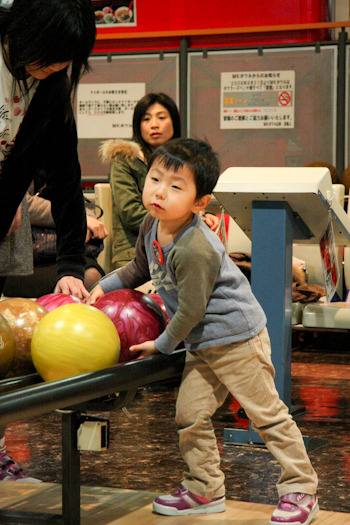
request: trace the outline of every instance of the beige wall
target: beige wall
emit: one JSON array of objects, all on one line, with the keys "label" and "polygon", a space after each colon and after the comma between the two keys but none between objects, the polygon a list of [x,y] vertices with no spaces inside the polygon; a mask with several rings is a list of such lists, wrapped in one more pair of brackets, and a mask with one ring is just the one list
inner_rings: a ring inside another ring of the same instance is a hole
[{"label": "beige wall", "polygon": [[350,1],[348,0],[334,0],[335,12],[335,21],[342,21],[349,20],[350,18]]},{"label": "beige wall", "polygon": [[[334,20],[332,21],[345,21],[350,20],[350,0],[333,0],[333,8]],[[337,38],[338,34],[340,30],[336,29],[334,33],[334,38]],[[349,33],[349,28],[347,28],[347,32]]]}]

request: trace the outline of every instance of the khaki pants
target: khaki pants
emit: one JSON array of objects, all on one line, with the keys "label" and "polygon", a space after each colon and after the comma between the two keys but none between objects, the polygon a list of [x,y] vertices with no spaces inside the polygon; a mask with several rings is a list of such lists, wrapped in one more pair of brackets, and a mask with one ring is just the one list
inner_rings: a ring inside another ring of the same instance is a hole
[{"label": "khaki pants", "polygon": [[309,460],[300,431],[288,411],[287,407],[280,399],[274,383],[274,370],[271,360],[271,347],[266,327],[260,334],[246,341],[211,348],[195,352],[187,352],[186,362],[176,405],[176,422],[178,426],[180,451],[187,467],[183,484],[189,491],[209,499],[225,495],[224,475],[220,468],[220,461],[215,434],[210,418],[223,403],[229,391],[233,395],[245,410],[255,430],[259,432],[267,447],[279,463],[282,471],[277,486],[279,496],[293,492],[315,494],[317,486],[317,476]]}]

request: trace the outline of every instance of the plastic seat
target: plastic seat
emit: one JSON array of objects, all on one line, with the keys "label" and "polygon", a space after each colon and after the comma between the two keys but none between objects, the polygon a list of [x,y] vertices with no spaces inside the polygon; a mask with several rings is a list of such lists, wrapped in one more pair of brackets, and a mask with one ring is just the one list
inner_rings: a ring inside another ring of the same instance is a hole
[{"label": "plastic seat", "polygon": [[111,187],[109,183],[98,183],[94,185],[95,203],[101,207],[103,211],[103,214],[100,220],[103,222],[109,234],[107,238],[104,239],[104,250],[99,255],[97,261],[107,274],[113,270],[112,261],[112,240],[113,236],[112,221],[112,200]]},{"label": "plastic seat", "polygon": [[303,326],[311,328],[344,329],[350,330],[350,304],[343,302],[335,302],[326,304],[318,303],[310,303],[306,305],[303,310],[302,321]]}]

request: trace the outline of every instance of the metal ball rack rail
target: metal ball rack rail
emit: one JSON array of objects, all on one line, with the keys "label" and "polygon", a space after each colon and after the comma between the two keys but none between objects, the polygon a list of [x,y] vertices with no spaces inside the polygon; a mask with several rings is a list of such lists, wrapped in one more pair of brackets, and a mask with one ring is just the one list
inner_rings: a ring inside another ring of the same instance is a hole
[{"label": "metal ball rack rail", "polygon": [[17,511],[0,508],[0,524],[49,524],[80,525],[80,453],[77,447],[77,433],[83,418],[82,412],[120,409],[130,403],[139,387],[180,376],[183,369],[185,354],[184,350],[179,350],[168,356],[159,355],[114,366],[106,369],[61,380],[44,383],[38,374],[32,374],[0,381],[0,426],[46,414],[58,409],[62,416],[62,515]]}]

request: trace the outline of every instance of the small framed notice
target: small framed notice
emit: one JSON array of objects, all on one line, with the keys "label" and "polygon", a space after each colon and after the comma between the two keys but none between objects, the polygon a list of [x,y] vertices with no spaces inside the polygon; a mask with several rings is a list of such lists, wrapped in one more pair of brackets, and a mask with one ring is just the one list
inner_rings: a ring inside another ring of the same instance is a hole
[{"label": "small framed notice", "polygon": [[137,103],[145,94],[145,83],[95,83],[85,84],[81,83],[78,87],[77,94],[77,126],[79,139],[118,138],[123,138],[127,139],[132,137],[132,121],[134,108]]},{"label": "small framed notice", "polygon": [[225,72],[221,73],[221,100],[220,129],[289,129],[294,128],[295,90],[295,72],[291,70],[279,71],[255,71]]}]

